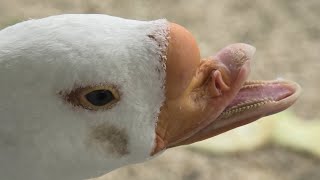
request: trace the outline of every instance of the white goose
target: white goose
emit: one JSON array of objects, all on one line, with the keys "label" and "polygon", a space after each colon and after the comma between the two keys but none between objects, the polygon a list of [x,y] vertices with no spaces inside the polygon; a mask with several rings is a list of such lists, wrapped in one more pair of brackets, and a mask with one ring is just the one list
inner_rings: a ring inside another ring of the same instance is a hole
[{"label": "white goose", "polygon": [[98,176],[125,165],[144,161],[167,148],[191,143],[205,139],[258,119],[263,116],[278,112],[288,107],[297,99],[300,89],[298,85],[289,81],[257,81],[245,82],[249,73],[249,62],[255,50],[252,46],[244,44],[233,44],[221,50],[216,56],[200,60],[199,50],[191,34],[181,26],[169,22],[163,19],[149,22],[130,20],[104,15],[60,15],[37,20],[31,20],[14,25],[0,31],[0,145],[0,175],[6,179],[83,179]]}]

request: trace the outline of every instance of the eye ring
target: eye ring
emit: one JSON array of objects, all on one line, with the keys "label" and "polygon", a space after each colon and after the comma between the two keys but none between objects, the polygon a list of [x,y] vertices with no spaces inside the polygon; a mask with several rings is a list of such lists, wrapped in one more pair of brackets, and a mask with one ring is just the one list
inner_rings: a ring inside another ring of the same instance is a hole
[{"label": "eye ring", "polygon": [[90,86],[77,88],[69,93],[64,95],[67,102],[68,102],[75,106],[82,107],[86,109],[96,111],[100,110],[104,110],[112,108],[120,99],[120,95],[116,87],[112,85],[99,85],[95,86]]}]

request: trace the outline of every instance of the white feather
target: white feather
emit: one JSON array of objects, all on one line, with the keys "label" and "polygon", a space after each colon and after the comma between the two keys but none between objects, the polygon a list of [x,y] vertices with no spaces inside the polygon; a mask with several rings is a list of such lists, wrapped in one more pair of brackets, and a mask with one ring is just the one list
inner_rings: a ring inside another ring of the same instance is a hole
[{"label": "white feather", "polygon": [[[7,179],[82,179],[100,175],[123,165],[142,161],[149,157],[154,142],[157,117],[164,99],[165,68],[161,58],[166,47],[168,32],[168,22],[164,20],[150,21],[151,22],[130,20],[104,15],[61,15],[42,19],[23,22],[0,31],[0,161],[1,165],[0,174]],[[61,91],[69,91],[78,86],[84,86],[106,83],[113,84],[119,87],[121,99],[117,105],[106,111],[91,112],[80,108],[74,109],[57,94]],[[90,126],[106,122],[126,131],[129,137],[129,154],[123,157],[118,157],[111,154],[104,154],[96,147],[88,147],[86,143]],[[156,42],[147,35],[156,35],[160,41]]]}]

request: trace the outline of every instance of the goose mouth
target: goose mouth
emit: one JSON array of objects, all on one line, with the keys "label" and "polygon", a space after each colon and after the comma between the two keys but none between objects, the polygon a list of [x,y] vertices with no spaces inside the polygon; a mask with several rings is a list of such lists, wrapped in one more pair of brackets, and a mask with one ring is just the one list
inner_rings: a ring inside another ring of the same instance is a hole
[{"label": "goose mouth", "polygon": [[264,106],[273,105],[277,106],[277,108],[271,108],[274,109],[279,109],[285,108],[286,105],[291,105],[296,99],[296,98],[300,92],[300,87],[297,83],[289,81],[279,80],[275,80],[271,81],[246,81],[239,91],[235,98],[232,101],[225,109],[218,119],[226,119],[230,116],[237,115],[249,110],[261,109],[263,111],[262,115],[270,115],[270,113],[275,113],[269,108],[263,108]]},{"label": "goose mouth", "polygon": [[189,144],[203,140],[217,135],[240,126],[250,123],[262,117],[276,113],[288,108],[296,101],[298,97],[301,92],[301,87],[296,83],[291,81],[283,80],[273,80],[271,81],[246,81],[239,91],[235,97],[231,102],[218,117],[209,124],[187,139],[179,143],[172,146],[172,147],[176,146]]}]

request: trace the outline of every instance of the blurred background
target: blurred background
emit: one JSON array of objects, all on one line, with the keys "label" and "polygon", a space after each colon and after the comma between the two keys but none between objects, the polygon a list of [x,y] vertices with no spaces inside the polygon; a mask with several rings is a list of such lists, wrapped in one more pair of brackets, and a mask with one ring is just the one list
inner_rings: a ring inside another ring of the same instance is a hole
[{"label": "blurred background", "polygon": [[122,0],[74,0],[70,1],[62,0],[0,0],[0,29],[24,20],[66,13],[100,13],[132,19],[147,20],[166,18],[187,28],[197,39],[203,57],[212,55],[221,48],[229,44],[237,42],[244,42],[254,45],[257,50],[252,66],[251,79],[266,79],[284,78],[298,82],[303,88],[303,93],[299,101],[291,108],[283,113],[266,118],[260,121],[194,145],[169,150],[159,157],[146,163],[120,169],[100,178],[100,180],[117,179],[158,179],[177,180],[181,179],[190,180],[235,180],[239,179],[282,180],[320,180],[320,97],[319,93],[320,81],[320,0],[255,0],[230,0],[226,1],[212,0],[182,1],[184,0],[140,0],[136,1]]}]

